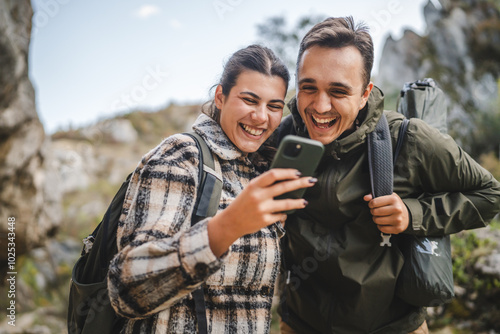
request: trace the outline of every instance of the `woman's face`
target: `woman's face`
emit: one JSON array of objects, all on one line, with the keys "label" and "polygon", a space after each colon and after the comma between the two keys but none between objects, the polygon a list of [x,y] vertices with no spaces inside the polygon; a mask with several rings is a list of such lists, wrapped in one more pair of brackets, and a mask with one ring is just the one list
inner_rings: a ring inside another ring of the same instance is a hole
[{"label": "woman's face", "polygon": [[235,84],[226,97],[223,93],[221,84],[217,87],[215,95],[215,102],[218,109],[220,109],[220,122],[222,129],[235,146],[245,153],[255,152],[265,142],[280,123],[282,116],[284,105],[284,100],[286,93],[286,87],[282,78],[277,76],[268,76],[255,71],[244,71],[239,76]]}]

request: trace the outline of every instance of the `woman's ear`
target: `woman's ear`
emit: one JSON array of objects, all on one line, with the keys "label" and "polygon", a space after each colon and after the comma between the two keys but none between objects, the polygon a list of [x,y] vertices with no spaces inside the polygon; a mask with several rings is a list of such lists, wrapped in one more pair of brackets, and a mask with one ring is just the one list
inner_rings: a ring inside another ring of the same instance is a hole
[{"label": "woman's ear", "polygon": [[216,88],[214,100],[215,100],[215,105],[220,111],[224,102],[225,97],[222,90],[222,85],[218,84]]}]

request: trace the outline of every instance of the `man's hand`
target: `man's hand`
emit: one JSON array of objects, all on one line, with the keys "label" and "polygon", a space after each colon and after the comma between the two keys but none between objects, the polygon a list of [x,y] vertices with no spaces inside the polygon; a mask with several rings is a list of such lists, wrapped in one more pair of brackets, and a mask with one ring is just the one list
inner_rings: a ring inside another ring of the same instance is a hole
[{"label": "man's hand", "polygon": [[398,234],[406,230],[409,224],[409,215],[407,207],[399,196],[395,192],[391,195],[381,196],[374,199],[371,194],[365,195],[363,199],[367,201],[374,221],[381,232],[388,234]]}]

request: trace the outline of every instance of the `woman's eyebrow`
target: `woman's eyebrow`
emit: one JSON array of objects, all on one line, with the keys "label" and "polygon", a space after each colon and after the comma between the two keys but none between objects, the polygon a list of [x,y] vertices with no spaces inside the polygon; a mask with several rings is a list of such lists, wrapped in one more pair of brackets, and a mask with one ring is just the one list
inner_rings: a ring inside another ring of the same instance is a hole
[{"label": "woman's eyebrow", "polygon": [[[248,91],[242,91],[244,92],[240,92],[240,94],[247,94],[260,101],[262,99],[258,95],[252,92]],[[274,103],[280,103],[284,105],[286,103],[283,100],[279,99],[274,99],[269,102]]]},{"label": "woman's eyebrow", "polygon": [[248,91],[242,91],[244,92],[240,92],[240,94],[247,94],[258,100],[261,100],[261,98],[256,94],[252,92]]}]

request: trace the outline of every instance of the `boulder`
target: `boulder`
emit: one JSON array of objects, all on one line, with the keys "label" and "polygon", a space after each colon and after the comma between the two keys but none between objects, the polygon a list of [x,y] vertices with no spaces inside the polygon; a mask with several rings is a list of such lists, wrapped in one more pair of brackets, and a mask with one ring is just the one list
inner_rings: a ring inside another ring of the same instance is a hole
[{"label": "boulder", "polygon": [[[46,139],[45,132],[35,109],[35,93],[28,75],[28,57],[33,11],[29,0],[10,1],[0,0],[0,171],[0,272],[4,273],[8,258],[7,245],[8,232],[15,232],[15,254],[17,258],[32,248],[43,244],[47,236],[54,233],[60,221],[60,198],[57,185],[54,181],[54,172],[46,165],[46,155],[49,143]],[[7,222],[15,219],[15,229],[9,231]]]},{"label": "boulder", "polygon": [[460,144],[470,153],[473,144],[470,139],[476,128],[476,121],[482,113],[488,113],[494,110],[493,105],[498,99],[500,71],[500,12],[492,1],[482,0],[459,1],[455,0],[440,0],[437,8],[434,1],[429,0],[423,10],[427,27],[423,36],[407,30],[401,38],[396,40],[389,36],[386,41],[383,50],[376,80],[376,84],[389,96],[395,96],[404,83],[431,76],[449,97],[449,129],[459,144]]}]

